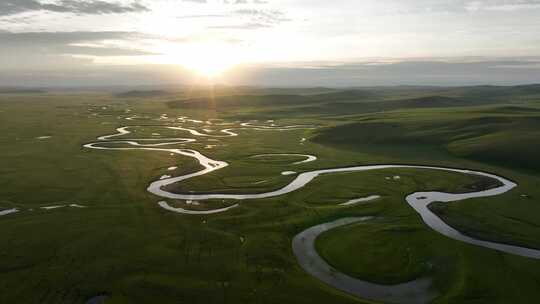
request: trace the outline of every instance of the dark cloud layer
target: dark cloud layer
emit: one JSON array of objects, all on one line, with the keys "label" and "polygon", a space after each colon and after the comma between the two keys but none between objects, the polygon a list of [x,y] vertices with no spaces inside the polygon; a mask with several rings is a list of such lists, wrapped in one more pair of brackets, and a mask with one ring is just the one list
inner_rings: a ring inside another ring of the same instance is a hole
[{"label": "dark cloud layer", "polygon": [[489,60],[485,59],[471,60],[465,59],[449,61],[436,60],[424,61],[406,61],[384,64],[377,62],[351,63],[336,65],[314,65],[306,64],[309,68],[282,67],[254,68],[239,74],[235,82],[256,85],[267,85],[288,86],[292,84],[296,86],[333,86],[344,87],[367,86],[408,85],[432,85],[449,86],[493,84],[502,85],[510,85],[528,83],[540,83],[540,58],[529,58],[527,59]]},{"label": "dark cloud layer", "polygon": [[[367,63],[350,63],[338,65],[323,65],[307,64],[310,68],[281,66],[283,67],[255,66],[240,68],[225,75],[224,80],[227,84],[293,87],[311,87],[316,86],[339,87],[383,86],[396,85],[420,85],[453,86],[490,84],[497,85],[511,85],[529,83],[540,83],[540,58],[531,58],[527,59],[503,60],[483,60],[472,62],[468,60],[450,62],[438,61],[407,61],[389,64]],[[0,70],[0,85],[19,85],[23,83],[28,86],[61,86],[66,87],[84,85],[98,86],[109,85],[140,85],[189,84],[190,75],[176,65],[162,65],[118,67],[111,66],[102,67],[79,65],[69,70],[57,68],[53,70],[24,72],[19,70]]]},{"label": "dark cloud layer", "polygon": [[106,40],[119,40],[129,38],[139,38],[143,36],[141,34],[133,32],[117,31],[84,31],[62,32],[22,32],[18,33],[5,31],[0,31],[0,39],[4,47],[19,45],[22,46],[39,45],[44,46],[58,44],[64,44],[99,41]]},{"label": "dark cloud layer", "polygon": [[108,14],[119,13],[142,12],[150,10],[147,7],[137,2],[125,5],[119,3],[99,0],[84,1],[72,0],[63,0],[53,3],[43,3],[36,0],[2,0],[0,3],[0,16],[5,16],[34,11],[45,11],[63,13],[88,14]]},{"label": "dark cloud layer", "polygon": [[[26,65],[46,66],[48,64],[51,69],[59,64],[63,64],[66,60],[67,55],[78,55],[98,57],[131,56],[154,55],[153,53],[133,48],[129,48],[109,45],[103,42],[112,40],[128,42],[146,37],[145,35],[133,32],[112,31],[96,32],[74,31],[76,32],[29,32],[17,33],[0,31],[0,41],[2,41],[2,48],[0,48],[0,64],[5,68],[9,68],[15,65],[22,68]],[[24,57],[24,61],[19,59]]]}]

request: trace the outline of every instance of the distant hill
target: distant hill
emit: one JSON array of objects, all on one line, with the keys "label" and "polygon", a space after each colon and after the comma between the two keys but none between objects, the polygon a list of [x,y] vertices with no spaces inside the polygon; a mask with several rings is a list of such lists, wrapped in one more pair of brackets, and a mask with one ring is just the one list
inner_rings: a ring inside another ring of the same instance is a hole
[{"label": "distant hill", "polygon": [[500,107],[489,113],[500,113],[496,116],[485,116],[485,112],[470,112],[467,116],[458,113],[445,116],[433,115],[433,119],[411,120],[400,120],[402,113],[393,113],[394,120],[389,122],[372,119],[324,129],[319,132],[313,141],[323,144],[340,146],[360,151],[368,145],[382,146],[391,146],[398,151],[402,149],[417,149],[421,147],[431,147],[444,150],[455,156],[506,166],[525,168],[529,170],[540,170],[540,160],[537,156],[540,149],[540,117],[537,109],[531,109],[528,113],[526,108],[520,108],[520,113],[515,113],[516,108]]},{"label": "distant hill", "polygon": [[155,97],[169,95],[170,93],[166,91],[160,90],[134,90],[130,91],[119,93],[115,95],[116,97],[125,98],[142,98]]},{"label": "distant hill", "polygon": [[318,101],[310,104],[299,105],[293,108],[284,108],[276,109],[270,113],[266,113],[268,117],[274,115],[277,117],[294,113],[298,114],[335,116],[340,115],[344,115],[363,114],[390,111],[411,109],[418,108],[446,108],[453,107],[474,106],[483,104],[458,98],[439,96],[429,96],[416,98],[404,99],[381,100],[375,95],[371,97],[357,98],[350,100],[345,99],[341,100],[329,98],[316,99],[322,96],[319,95],[314,99]]},{"label": "distant hill", "polygon": [[31,88],[27,88],[7,87],[0,87],[0,94],[19,94],[32,93],[30,94],[39,93],[46,93],[47,91],[41,89]]},{"label": "distant hill", "polygon": [[340,91],[313,95],[309,95],[313,100],[330,102],[335,101],[354,101],[352,100],[359,101],[369,99],[375,99],[378,95],[372,91],[364,90],[343,90],[345,91]]},{"label": "distant hill", "polygon": [[531,84],[529,85],[507,86],[477,86],[471,87],[455,88],[449,89],[450,92],[454,92],[461,95],[463,98],[481,100],[507,100],[516,97],[524,97],[532,95],[540,95],[540,84]]},{"label": "distant hill", "polygon": [[202,97],[169,101],[168,106],[172,108],[221,108],[223,109],[228,108],[252,106],[276,106],[278,105],[283,106],[304,104],[311,101],[309,97],[302,95],[232,95],[228,96]]},{"label": "distant hill", "polygon": [[305,95],[287,94],[254,95],[248,94],[208,97],[204,97],[176,100],[168,102],[169,107],[174,108],[192,108],[197,107],[202,108],[206,107],[225,108],[251,106],[263,106],[268,107],[277,106],[286,107],[309,106],[325,103],[329,103],[341,101],[364,101],[367,99],[376,97],[375,95],[369,92],[357,90],[349,90],[345,91],[341,91],[318,94]]},{"label": "distant hill", "polygon": [[530,85],[526,85],[514,86],[512,91],[517,94],[540,94],[540,84],[532,84]]},{"label": "distant hill", "polygon": [[358,113],[367,113],[396,110],[401,109],[426,108],[458,107],[477,105],[473,102],[464,100],[457,98],[441,96],[425,96],[425,97],[402,99],[384,100],[366,103],[339,103],[334,105],[329,103],[326,106],[327,111],[334,106],[337,106],[343,108],[343,112],[347,112],[351,114]]},{"label": "distant hill", "polygon": [[[422,97],[410,99],[405,99],[394,102],[394,104],[399,105],[395,102],[399,102],[399,104],[409,108],[442,107],[451,107],[472,105],[476,103],[458,98],[442,96],[425,96],[427,97]],[[388,102],[389,105],[392,102]]]}]

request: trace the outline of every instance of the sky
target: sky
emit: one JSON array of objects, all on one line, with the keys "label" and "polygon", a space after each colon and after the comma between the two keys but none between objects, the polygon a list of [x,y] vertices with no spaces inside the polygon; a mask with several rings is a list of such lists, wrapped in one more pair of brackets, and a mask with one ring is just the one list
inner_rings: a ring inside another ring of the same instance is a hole
[{"label": "sky", "polygon": [[209,81],[233,85],[297,86],[447,85],[488,84],[516,84],[540,82],[540,0],[136,0],[0,0],[0,86],[65,86],[182,84]]}]

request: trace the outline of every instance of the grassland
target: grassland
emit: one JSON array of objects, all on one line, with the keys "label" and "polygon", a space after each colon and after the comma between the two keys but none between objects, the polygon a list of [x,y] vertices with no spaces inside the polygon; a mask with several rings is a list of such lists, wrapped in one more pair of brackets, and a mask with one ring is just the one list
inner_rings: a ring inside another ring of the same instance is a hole
[{"label": "grassland", "polygon": [[[321,255],[336,268],[358,278],[383,283],[399,283],[421,276],[432,276],[440,293],[437,303],[530,303],[540,298],[540,262],[453,241],[429,229],[402,198],[415,190],[470,191],[486,182],[469,176],[434,171],[398,169],[322,176],[301,190],[279,197],[241,202],[241,206],[226,213],[208,216],[189,216],[169,212],[158,207],[159,198],[146,192],[147,185],[178,165],[175,175],[196,171],[199,166],[190,158],[146,151],[100,151],[85,149],[81,146],[124,125],[136,125],[137,135],[146,136],[159,132],[162,137],[183,135],[176,131],[156,131],[156,125],[175,125],[170,121],[156,121],[164,112],[170,117],[189,116],[198,119],[220,118],[230,121],[249,119],[275,119],[277,124],[315,124],[320,128],[282,132],[242,130],[239,136],[219,140],[216,147],[205,149],[209,141],[191,146],[214,159],[230,162],[228,168],[176,185],[174,190],[253,192],[268,191],[283,186],[294,177],[279,174],[287,169],[299,172],[322,168],[379,163],[408,163],[470,168],[496,173],[520,183],[518,188],[501,196],[457,202],[448,205],[436,204],[431,208],[458,229],[479,238],[540,248],[540,164],[538,160],[540,124],[540,91],[537,86],[514,87],[432,88],[376,88],[359,90],[219,88],[211,99],[207,90],[184,92],[128,92],[123,94],[85,93],[0,93],[0,210],[17,207],[21,212],[0,218],[0,303],[83,303],[94,295],[108,294],[107,303],[359,303],[363,301],[331,289],[305,273],[297,264],[291,249],[291,238],[310,226],[346,216],[376,216],[373,222],[339,228],[323,234],[316,244]],[[300,153],[317,155],[319,161],[291,166],[297,158],[258,160],[249,156],[269,153]],[[348,207],[336,206],[346,200],[375,194],[383,197],[377,201]],[[39,207],[66,203],[82,204],[88,208],[65,208],[46,210]],[[398,181],[386,177],[400,175]],[[137,114],[135,121],[125,119]],[[209,202],[217,205],[230,202]]]}]

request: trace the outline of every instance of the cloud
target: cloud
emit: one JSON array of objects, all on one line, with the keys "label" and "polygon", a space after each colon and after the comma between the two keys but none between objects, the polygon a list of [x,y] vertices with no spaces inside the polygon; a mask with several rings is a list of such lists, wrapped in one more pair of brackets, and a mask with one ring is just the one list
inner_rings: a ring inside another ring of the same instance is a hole
[{"label": "cloud", "polygon": [[[231,20],[233,20],[233,23],[207,26],[208,29],[214,29],[225,30],[230,29],[235,30],[252,30],[272,27],[283,22],[291,21],[291,19],[287,18],[283,12],[277,10],[257,9],[238,9],[229,13],[229,15],[225,15]],[[243,22],[238,22],[239,20]]]},{"label": "cloud", "polygon": [[267,1],[257,0],[247,1],[249,0],[224,0],[224,3],[227,4],[241,4],[239,5],[246,4],[265,4],[269,3]]},{"label": "cloud", "polygon": [[[143,50],[124,46],[132,44],[128,42],[139,39],[148,38],[146,35],[134,32],[109,31],[101,32],[29,32],[16,33],[0,31],[0,41],[2,41],[2,48],[0,48],[0,58],[4,59],[13,57],[15,54],[17,58],[24,58],[23,62],[29,58],[47,56],[51,58],[55,56],[74,55],[79,55],[97,57],[128,56],[132,56],[155,55],[156,54]],[[9,62],[2,63],[9,65]]]},{"label": "cloud", "polygon": [[283,12],[276,10],[249,9],[238,9],[233,12],[233,14],[247,17],[253,22],[257,22],[269,24],[275,24],[287,21],[291,21],[291,19],[287,18]]},{"label": "cloud", "polygon": [[242,24],[222,25],[209,26],[206,28],[211,29],[229,29],[248,30],[252,30],[257,29],[266,28],[270,27],[270,25],[261,23],[242,23]]},{"label": "cloud", "polygon": [[226,14],[201,14],[199,15],[188,15],[178,16],[175,18],[180,19],[191,19],[208,18],[225,18],[230,16]]},{"label": "cloud", "polygon": [[520,11],[540,8],[540,0],[379,0],[372,8],[377,15],[413,14],[436,13],[451,13],[460,14],[487,11]]},{"label": "cloud", "polygon": [[[237,9],[230,11],[223,12],[212,14],[196,14],[186,15],[175,17],[178,19],[188,19],[211,18],[221,18],[219,19],[228,18],[237,21],[240,19],[251,25],[257,24],[264,25],[262,27],[268,27],[282,22],[291,21],[282,11],[269,9],[262,9],[245,8],[241,9]],[[232,26],[223,26],[223,28],[229,27],[234,28],[243,26],[234,25]],[[222,26],[214,25],[208,28],[219,28]],[[255,28],[259,26],[252,26]]]},{"label": "cloud", "polygon": [[90,42],[109,40],[114,40],[140,37],[144,35],[135,32],[113,31],[103,31],[99,32],[87,31],[59,32],[20,32],[20,33],[4,31],[0,31],[0,41],[2,41],[3,46],[18,45],[22,46],[37,45],[47,45],[64,44]]},{"label": "cloud", "polygon": [[515,11],[519,10],[540,9],[540,1],[536,0],[516,0],[512,1],[496,0],[486,0],[482,1],[470,1],[465,4],[465,9],[468,11]]},{"label": "cloud", "polygon": [[59,54],[66,55],[81,55],[99,57],[133,56],[159,55],[159,54],[142,50],[120,47],[94,46],[67,45],[58,47],[54,50]]},{"label": "cloud", "polygon": [[112,2],[100,0],[83,1],[79,0],[61,0],[51,3],[43,3],[36,0],[2,0],[0,3],[0,16],[7,16],[22,13],[36,11],[45,11],[61,13],[88,14],[92,14],[96,15],[103,14],[128,13],[150,11],[147,7],[137,2],[133,2],[126,5],[116,2]]}]

